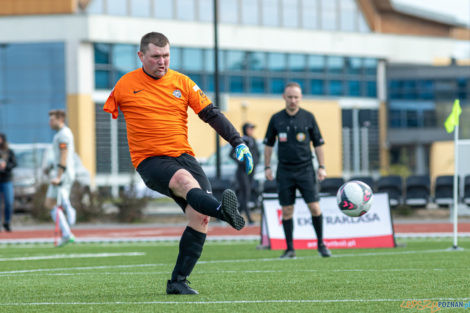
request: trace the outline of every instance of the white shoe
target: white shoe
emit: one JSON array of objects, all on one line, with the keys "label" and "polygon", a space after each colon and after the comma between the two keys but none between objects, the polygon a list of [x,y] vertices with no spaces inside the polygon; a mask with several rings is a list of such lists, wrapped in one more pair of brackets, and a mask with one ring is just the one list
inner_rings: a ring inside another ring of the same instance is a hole
[{"label": "white shoe", "polygon": [[73,234],[70,234],[70,236],[65,236],[60,239],[58,244],[57,247],[62,247],[68,244],[69,243],[73,243],[75,242],[75,238]]},{"label": "white shoe", "polygon": [[67,211],[67,220],[70,226],[75,225],[76,223],[76,210],[72,207],[70,207]]}]

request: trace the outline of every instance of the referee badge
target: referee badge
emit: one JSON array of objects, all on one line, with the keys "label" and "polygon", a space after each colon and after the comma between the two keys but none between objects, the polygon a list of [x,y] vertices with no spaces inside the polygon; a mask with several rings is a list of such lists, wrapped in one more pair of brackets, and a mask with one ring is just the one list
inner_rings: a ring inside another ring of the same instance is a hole
[{"label": "referee badge", "polygon": [[279,133],[279,142],[287,142],[287,133],[281,132],[283,133]]},{"label": "referee badge", "polygon": [[180,90],[177,89],[173,91],[173,96],[175,96],[177,98],[181,98],[182,95]]},{"label": "referee badge", "polygon": [[304,141],[306,137],[305,133],[301,132],[300,132],[298,133],[297,133],[296,137],[297,141],[302,142]]}]

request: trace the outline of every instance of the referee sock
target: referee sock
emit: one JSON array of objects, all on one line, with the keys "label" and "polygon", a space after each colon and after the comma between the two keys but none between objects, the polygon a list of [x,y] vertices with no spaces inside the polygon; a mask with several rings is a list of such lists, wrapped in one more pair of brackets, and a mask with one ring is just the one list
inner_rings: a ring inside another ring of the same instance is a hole
[{"label": "referee sock", "polygon": [[312,216],[312,224],[314,228],[317,238],[317,245],[323,244],[323,221],[322,214],[318,215],[320,216]]},{"label": "referee sock", "polygon": [[172,281],[183,280],[190,275],[197,262],[201,255],[206,237],[206,234],[199,232],[188,226],[187,226],[181,238],[179,246],[179,252],[176,264],[172,273]]},{"label": "referee sock", "polygon": [[293,245],[293,220],[292,218],[287,220],[282,220],[282,223],[285,235],[287,247],[287,250],[294,250]]},{"label": "referee sock", "polygon": [[220,214],[219,208],[221,204],[210,194],[206,193],[206,192],[199,188],[193,188],[187,193],[186,198],[187,203],[194,209],[198,212],[205,215],[213,217],[219,218]]}]

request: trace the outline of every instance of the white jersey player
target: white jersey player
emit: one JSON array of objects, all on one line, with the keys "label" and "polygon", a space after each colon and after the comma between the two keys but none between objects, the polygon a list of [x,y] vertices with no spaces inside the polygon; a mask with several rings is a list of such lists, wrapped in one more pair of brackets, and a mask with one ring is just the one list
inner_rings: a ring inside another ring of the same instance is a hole
[{"label": "white jersey player", "polygon": [[[56,222],[57,217],[62,236],[58,246],[62,246],[70,242],[74,242],[75,238],[70,229],[70,225],[75,224],[76,218],[76,211],[71,205],[69,200],[71,187],[75,179],[74,154],[75,154],[74,145],[74,137],[71,131],[65,124],[66,111],[60,110],[53,110],[49,112],[49,123],[51,128],[57,131],[53,139],[53,153],[54,161],[52,178],[47,192],[45,206],[51,210],[52,219]],[[58,206],[61,206],[67,214],[67,219],[62,210],[58,210]]]}]

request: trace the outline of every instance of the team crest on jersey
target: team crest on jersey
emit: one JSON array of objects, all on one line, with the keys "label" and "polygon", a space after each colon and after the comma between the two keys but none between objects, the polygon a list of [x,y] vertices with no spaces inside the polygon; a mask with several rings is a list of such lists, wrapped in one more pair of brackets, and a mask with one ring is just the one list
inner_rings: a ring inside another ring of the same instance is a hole
[{"label": "team crest on jersey", "polygon": [[306,137],[305,133],[301,132],[300,132],[298,133],[297,133],[296,137],[297,141],[302,142],[304,141]]},{"label": "team crest on jersey", "polygon": [[175,96],[177,98],[181,98],[182,94],[180,90],[177,89],[173,91],[173,96]]}]

